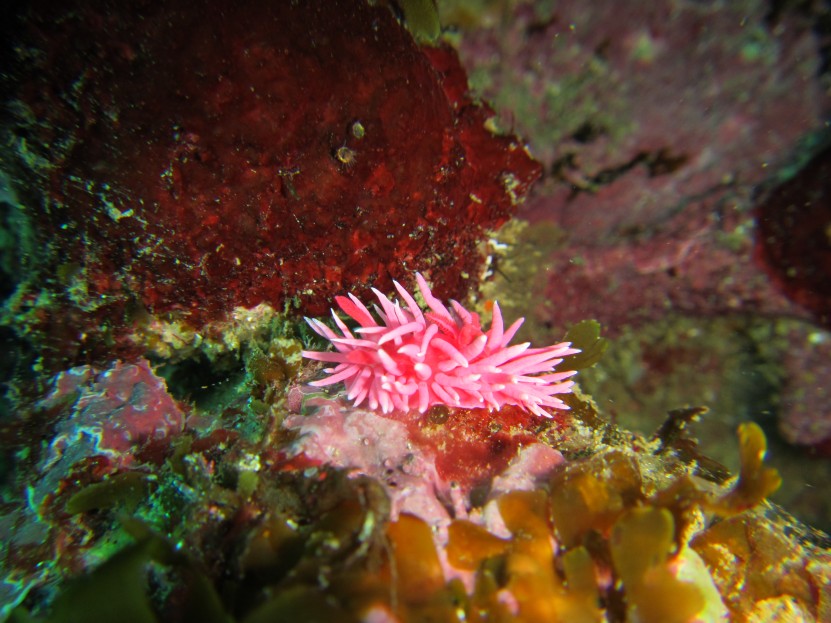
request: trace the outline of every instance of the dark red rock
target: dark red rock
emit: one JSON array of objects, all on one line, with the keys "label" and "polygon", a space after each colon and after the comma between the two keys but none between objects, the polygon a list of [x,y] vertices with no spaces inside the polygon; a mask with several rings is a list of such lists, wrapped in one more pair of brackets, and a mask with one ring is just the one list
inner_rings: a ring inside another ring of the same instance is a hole
[{"label": "dark red rock", "polygon": [[65,342],[68,360],[88,356],[93,346],[70,348],[80,334],[118,337],[142,309],[156,316],[171,313],[195,326],[222,318],[233,308],[267,302],[280,309],[291,305],[308,314],[325,314],[335,293],[374,286],[389,290],[392,278],[407,280],[414,270],[432,272],[437,295],[462,297],[479,274],[482,259],[478,246],[487,230],[505,222],[540,170],[513,137],[495,137],[484,126],[492,111],[468,98],[466,77],[454,51],[444,46],[423,51],[387,8],[356,0],[294,3],[253,1],[212,3],[210,10],[183,2],[116,4],[79,3],[76,8],[37,6],[24,21],[32,60],[17,95],[17,168],[33,189],[29,216],[42,227],[46,267],[31,286],[52,288],[58,324],[35,318],[27,320],[46,336]]},{"label": "dark red rock", "polygon": [[757,239],[757,258],[773,281],[791,300],[813,313],[818,323],[831,329],[831,148],[827,148],[816,156],[793,177],[769,192],[757,209],[758,234]]}]

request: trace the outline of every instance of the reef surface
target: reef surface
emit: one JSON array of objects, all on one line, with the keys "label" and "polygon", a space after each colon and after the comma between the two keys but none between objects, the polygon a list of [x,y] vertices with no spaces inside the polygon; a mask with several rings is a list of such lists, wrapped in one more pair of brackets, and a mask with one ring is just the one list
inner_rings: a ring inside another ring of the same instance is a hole
[{"label": "reef surface", "polygon": [[[207,10],[182,2],[39,2],[20,3],[1,26],[0,271],[3,400],[0,405],[0,620],[16,622],[132,622],[399,621],[746,622],[831,620],[829,465],[827,222],[828,11],[811,3],[764,3],[440,1],[220,2]],[[354,365],[325,375],[333,345]],[[416,379],[431,376],[439,387],[419,401]],[[336,304],[356,320],[326,317]],[[510,346],[511,324],[527,318]],[[541,407],[546,382],[559,384]]]}]

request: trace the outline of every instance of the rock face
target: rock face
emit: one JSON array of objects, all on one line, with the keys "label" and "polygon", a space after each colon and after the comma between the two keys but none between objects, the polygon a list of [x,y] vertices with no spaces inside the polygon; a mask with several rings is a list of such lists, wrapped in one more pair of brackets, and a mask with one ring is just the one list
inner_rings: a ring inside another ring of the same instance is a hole
[{"label": "rock face", "polygon": [[541,320],[562,328],[587,317],[597,318],[611,332],[657,320],[674,311],[702,316],[740,313],[810,317],[806,311],[781,294],[755,262],[754,249],[759,232],[754,211],[756,188],[791,163],[807,135],[821,128],[831,102],[824,88],[822,38],[816,35],[825,16],[777,8],[760,1],[729,5],[632,2],[623,9],[614,1],[602,0],[587,10],[581,1],[515,5],[510,22],[470,25],[459,47],[474,86],[501,111],[503,120],[528,137],[530,148],[544,166],[543,177],[517,215],[537,227],[553,224],[561,230],[560,244],[535,262],[540,274],[532,287],[550,306],[539,308]]},{"label": "rock face", "polygon": [[[498,298],[507,312],[529,317],[526,338],[549,339],[579,320],[593,318],[602,323],[605,336],[620,340],[598,371],[596,384],[585,374],[582,387],[605,402],[607,415],[657,414],[681,405],[708,404],[715,414],[698,432],[711,440],[707,453],[724,461],[725,430],[744,418],[769,419],[773,458],[789,475],[776,501],[795,511],[794,495],[810,523],[829,529],[827,460],[785,468],[788,457],[828,456],[831,415],[827,402],[829,323],[829,167],[827,119],[829,110],[828,7],[775,4],[756,0],[731,4],[660,2],[629,2],[625,7],[603,0],[591,4],[568,1],[512,4],[510,21],[448,10],[445,18],[464,30],[459,52],[474,84],[498,109],[503,120],[528,137],[530,149],[545,167],[542,179],[501,238],[506,246],[495,250],[493,281],[483,287],[487,297]],[[660,424],[653,420],[622,424],[646,433]]]},{"label": "rock face", "polygon": [[4,130],[16,149],[4,155],[27,213],[42,235],[41,260],[13,311],[20,316],[41,304],[26,297],[41,286],[52,291],[50,342],[69,342],[86,333],[89,351],[101,333],[116,334],[145,312],[183,319],[197,329],[239,307],[251,308],[264,302],[279,310],[289,306],[310,314],[324,314],[334,294],[353,287],[390,289],[392,277],[404,278],[414,269],[435,272],[438,292],[463,298],[482,270],[479,246],[487,230],[503,224],[540,170],[514,137],[492,135],[484,126],[492,111],[468,98],[466,77],[451,47],[421,48],[387,8],[360,3],[221,2],[206,13],[185,3],[144,4],[136,8],[81,3],[70,9],[38,2],[22,20],[22,56],[15,67],[15,98],[7,104],[17,113]]}]

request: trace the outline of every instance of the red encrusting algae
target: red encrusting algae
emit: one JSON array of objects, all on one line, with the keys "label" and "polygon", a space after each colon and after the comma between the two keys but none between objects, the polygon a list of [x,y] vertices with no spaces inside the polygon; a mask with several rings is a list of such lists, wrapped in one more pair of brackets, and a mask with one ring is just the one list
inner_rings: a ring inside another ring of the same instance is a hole
[{"label": "red encrusting algae", "polygon": [[[466,76],[453,49],[445,44],[424,51],[388,8],[357,0],[315,3],[221,2],[207,12],[181,2],[102,10],[89,1],[40,11],[38,2],[21,29],[19,49],[33,51],[32,71],[21,73],[10,107],[21,112],[5,133],[16,157],[9,162],[28,201],[27,215],[42,231],[42,256],[12,311],[29,322],[22,332],[70,364],[105,359],[117,348],[132,344],[122,336],[149,312],[150,320],[173,318],[200,332],[208,323],[225,321],[233,309],[267,303],[277,310],[296,309],[311,315],[323,314],[331,297],[345,289],[363,292],[370,286],[384,289],[415,270],[432,270],[441,296],[462,296],[482,269],[481,243],[489,232],[506,222],[541,171],[516,137],[494,135],[486,124],[494,112],[469,94]],[[42,287],[51,291],[47,323],[36,313],[44,303],[26,295]]]}]

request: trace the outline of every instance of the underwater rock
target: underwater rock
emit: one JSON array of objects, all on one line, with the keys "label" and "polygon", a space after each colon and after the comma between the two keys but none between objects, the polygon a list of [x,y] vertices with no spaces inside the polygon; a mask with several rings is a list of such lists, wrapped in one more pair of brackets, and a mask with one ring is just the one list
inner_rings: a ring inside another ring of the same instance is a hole
[{"label": "underwater rock", "polygon": [[[814,502],[805,506],[809,523],[828,527],[828,463],[818,467],[801,448],[787,448],[787,442],[801,438],[824,454],[829,420],[824,398],[823,344],[781,340],[782,326],[795,321],[824,325],[822,305],[827,296],[824,220],[827,148],[829,56],[827,7],[815,4],[771,3],[760,0],[737,4],[654,2],[564,2],[511,4],[509,21],[491,9],[471,13],[452,1],[442,18],[460,27],[459,50],[474,87],[495,104],[504,125],[528,135],[530,150],[544,164],[544,175],[513,221],[497,233],[491,248],[491,280],[482,287],[485,296],[499,299],[507,316],[520,312],[528,317],[525,339],[541,340],[586,317],[600,321],[607,337],[619,340],[617,367],[603,365],[596,376],[617,390],[596,392],[608,415],[634,418],[624,426],[646,432],[660,425],[655,415],[682,405],[706,404],[713,407],[707,454],[723,460],[724,430],[745,417],[780,421],[779,456],[794,464],[804,457],[803,474],[787,492],[801,491]],[[700,371],[715,382],[688,383],[688,374]],[[746,379],[730,375],[737,365],[746,367]]]},{"label": "underwater rock", "polygon": [[357,0],[310,3],[249,1],[214,4],[208,12],[181,2],[136,5],[34,2],[20,18],[13,97],[5,103],[13,114],[3,130],[11,148],[0,157],[19,195],[29,222],[37,225],[41,242],[37,268],[24,275],[7,313],[38,346],[58,358],[61,368],[119,349],[131,355],[136,349],[123,335],[169,315],[198,331],[205,323],[225,318],[233,309],[267,303],[275,309],[298,308],[310,314],[322,313],[334,293],[374,285],[383,289],[412,270],[434,271],[437,292],[463,298],[480,273],[483,259],[479,246],[487,231],[506,222],[540,171],[516,137],[491,133],[486,125],[493,112],[468,96],[466,76],[450,46],[421,48],[388,8]]},{"label": "underwater rock", "polygon": [[31,431],[39,431],[45,441],[42,449],[20,438],[16,439],[16,467],[5,476],[16,478],[14,488],[25,487],[25,497],[18,492],[14,495],[15,503],[4,504],[4,562],[0,569],[0,592],[3,596],[4,610],[23,598],[34,586],[46,591],[60,578],[82,572],[110,553],[107,541],[99,538],[110,530],[109,520],[102,526],[96,514],[102,511],[131,512],[151,494],[157,480],[154,471],[163,460],[158,446],[167,446],[184,430],[187,408],[170,397],[164,381],[153,372],[145,360],[132,364],[118,362],[105,370],[81,365],[55,375],[49,392],[27,410],[19,403],[18,414],[24,430],[39,440]]},{"label": "underwater rock", "polygon": [[[79,608],[96,613],[128,600],[168,621],[187,621],[201,607],[206,620],[251,622],[321,618],[342,621],[501,620],[638,621],[659,623],[705,621],[775,621],[781,612],[799,613],[805,621],[826,621],[831,601],[827,579],[831,573],[827,537],[801,525],[765,501],[781,480],[764,462],[766,439],[757,425],[739,427],[740,470],[735,478],[698,454],[690,428],[697,410],[676,414],[651,440],[606,424],[591,401],[577,393],[562,396],[570,408],[556,419],[541,418],[510,405],[498,410],[437,408],[385,414],[349,405],[343,396],[325,396],[306,386],[287,386],[281,380],[270,408],[247,412],[262,422],[259,434],[243,418],[204,429],[207,413],[188,419],[188,428],[168,440],[165,451],[127,450],[118,472],[97,460],[77,463],[63,493],[34,513],[23,498],[5,508],[5,522],[18,527],[3,568],[6,588],[16,581],[14,622],[32,611],[36,620],[56,622]],[[50,405],[77,394],[62,375]],[[119,401],[104,421],[118,421]],[[38,530],[44,531],[39,546],[32,542]],[[104,390],[100,405],[110,405]]]},{"label": "underwater rock", "polygon": [[785,371],[778,418],[779,429],[787,441],[797,446],[810,447],[821,456],[831,457],[831,402],[828,397],[831,390],[831,334],[814,326],[794,323],[786,334],[789,346],[782,363]]},{"label": "underwater rock", "polygon": [[814,156],[800,169],[782,183],[766,192],[756,209],[758,226],[757,245],[757,258],[774,283],[792,300],[812,314],[816,322],[827,329],[831,328],[831,251],[828,246],[831,233],[831,147],[827,147]]},{"label": "underwater rock", "polygon": [[[460,55],[477,89],[499,109],[504,124],[527,135],[532,152],[544,165],[544,175],[518,213],[536,232],[548,227],[547,246],[536,237],[531,246],[541,248],[541,258],[527,264],[522,287],[536,294],[530,303],[541,321],[561,330],[584,318],[597,318],[610,336],[626,325],[640,326],[675,312],[708,316],[740,313],[810,317],[809,313],[782,294],[756,262],[757,217],[754,206],[756,187],[792,165],[808,135],[822,128],[831,101],[823,87],[821,39],[817,35],[822,17],[789,6],[773,11],[766,2],[755,1],[739,5],[690,4],[679,7],[672,2],[631,2],[622,11],[617,3],[605,0],[587,7],[578,1],[514,5],[508,26],[499,21],[470,25],[460,39]],[[516,275],[510,274],[503,291],[517,290]],[[493,279],[501,284],[503,263],[497,263]]]},{"label": "underwater rock", "polygon": [[[135,33],[118,11],[61,12],[69,18],[41,24],[59,49],[89,15],[95,36],[77,42],[96,62],[80,62],[86,80],[67,84],[54,115],[89,121],[134,87],[154,46],[205,51],[191,35],[241,38],[228,59],[194,54],[192,67],[166,67],[183,80],[156,103],[178,98],[218,67],[242,67],[250,83],[224,73],[206,101],[188,100],[190,107],[240,105],[215,119],[234,127],[197,125],[199,132],[142,143],[135,152],[104,149],[95,163],[107,174],[110,163],[157,155],[171,165],[169,177],[138,164],[120,180],[146,180],[160,206],[171,209],[146,226],[104,186],[73,188],[73,179],[97,179],[92,160],[75,161],[72,155],[130,144],[120,130],[132,116],[146,113],[141,98],[100,122],[113,130],[113,143],[77,142],[73,133],[97,135],[103,126],[68,123],[70,142],[52,141],[57,159],[28,162],[56,185],[46,230],[77,233],[83,258],[50,265],[58,281],[32,281],[8,306],[40,347],[53,335],[58,358],[112,356],[123,344],[119,326],[153,326],[154,350],[168,367],[168,388],[144,361],[66,369],[33,406],[19,397],[14,416],[0,422],[0,441],[9,461],[0,516],[0,613],[14,623],[69,621],[82,612],[87,623],[108,623],[129,613],[138,622],[272,623],[276,621],[413,622],[501,622],[649,623],[831,621],[829,536],[813,531],[768,502],[781,477],[765,463],[766,437],[755,423],[739,426],[736,474],[702,454],[694,437],[699,407],[676,410],[654,435],[629,432],[606,422],[607,412],[579,390],[560,395],[569,408],[544,419],[512,404],[486,410],[441,406],[384,413],[350,405],[346,397],[309,386],[321,377],[318,367],[301,363],[299,353],[324,347],[305,327],[288,329],[271,307],[233,308],[240,292],[262,276],[316,274],[297,299],[312,314],[330,305],[329,295],[352,289],[339,262],[362,257],[353,267],[358,279],[369,247],[345,234],[338,214],[319,209],[309,220],[282,225],[299,239],[315,235],[315,263],[295,248],[278,269],[256,241],[260,214],[277,219],[271,205],[236,203],[270,174],[278,206],[295,206],[300,190],[336,201],[354,175],[369,198],[396,197],[382,162],[360,151],[378,127],[340,117],[339,99],[321,109],[332,135],[304,135],[313,145],[298,155],[303,167],[275,172],[265,147],[238,139],[262,120],[263,100],[280,93],[242,88],[296,66],[270,62],[284,49],[248,43],[276,13],[319,10],[307,4],[226,6],[224,14],[167,13],[164,5],[146,5],[142,31],[172,35],[141,48],[111,44]],[[402,271],[428,268],[438,296],[464,290],[467,242],[482,236],[480,225],[462,226],[461,250],[435,232],[482,207],[469,193],[443,205],[442,181],[427,177],[405,198],[426,209],[418,217],[439,225],[424,238],[379,239],[371,257],[394,246]],[[448,179],[470,193],[466,175],[485,175],[459,146],[494,142],[478,122],[465,125],[465,85],[448,77],[462,71],[443,47],[403,54],[428,74],[440,68],[440,86],[425,93],[445,100]],[[634,5],[604,12],[607,29],[551,21],[530,24],[523,34],[545,40],[554,27],[594,39],[595,69],[603,59],[608,25],[650,24],[655,30],[624,41],[635,69],[645,71],[673,24],[660,9],[645,23]],[[302,39],[303,49],[325,65],[341,61],[322,51],[335,39],[354,52],[384,44],[387,28],[400,29],[385,7],[359,5],[379,29],[355,30],[344,10],[331,37]],[[661,180],[707,162],[705,150],[689,161],[659,147],[620,172],[647,170]],[[418,135],[397,112],[411,90],[396,82],[376,101],[360,79],[349,82],[365,103],[392,102],[377,114],[405,134]],[[719,49],[719,26],[743,24],[731,6],[707,33],[710,4],[689,5],[691,30]],[[567,336],[584,352],[563,363],[582,369],[596,362],[605,347],[594,322]],[[575,300],[516,280],[517,296],[551,295],[555,309],[529,306],[515,314],[585,313]],[[749,26],[740,58],[764,68],[770,33]],[[114,433],[116,451],[102,452],[71,432],[75,423]],[[142,261],[164,273],[197,248],[200,269],[178,268],[172,281],[151,285]],[[747,214],[739,211],[722,243],[748,249]],[[401,168],[424,174],[431,150],[400,155]],[[115,251],[97,228],[120,240],[125,252],[103,270],[97,250]],[[225,280],[225,262],[243,251],[263,261],[230,270],[241,281]],[[227,164],[228,194],[209,194],[216,162]],[[365,74],[397,75],[399,59],[360,66]],[[703,398],[709,376],[696,376],[692,356],[684,380]],[[529,253],[529,275],[555,279],[549,263]],[[582,291],[595,305],[585,315],[617,311],[609,298]],[[224,357],[180,361],[204,341]],[[528,158],[510,139],[495,139],[499,153]],[[432,3],[402,0],[405,14],[429,13]],[[99,222],[81,221],[70,206],[89,194],[86,215]],[[346,179],[341,187],[313,186],[303,172],[317,172],[315,180]],[[90,97],[103,78],[124,89]],[[72,66],[79,58],[46,55],[36,60]],[[292,101],[285,122],[306,111],[302,98]],[[664,416],[644,403],[631,409],[657,421]],[[590,143],[596,128],[578,128],[574,141]],[[720,126],[726,138],[743,126],[739,117]],[[107,76],[110,59],[135,75]],[[219,248],[218,239],[230,233],[251,236]],[[711,225],[707,212],[677,223]],[[805,31],[783,29],[800,50]],[[388,206],[382,222],[400,226],[399,215]],[[215,220],[199,210],[217,196]],[[513,181],[490,187],[496,195],[510,194]],[[30,101],[55,101],[51,93],[29,93]],[[300,19],[281,22],[290,32],[302,31]],[[327,262],[341,243],[354,250]],[[683,258],[684,242],[664,250]],[[522,3],[512,7],[532,14],[537,5]],[[160,245],[142,255],[151,234]],[[753,26],[760,4],[747,8]],[[557,9],[584,14],[565,1]],[[280,128],[266,124],[279,145]],[[190,108],[179,100],[183,124]],[[440,257],[418,256],[429,247]],[[425,186],[432,197],[415,196]]]}]

